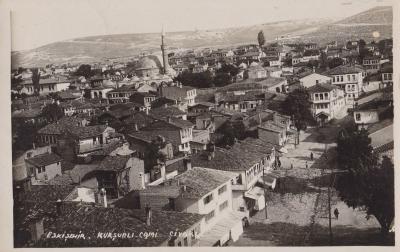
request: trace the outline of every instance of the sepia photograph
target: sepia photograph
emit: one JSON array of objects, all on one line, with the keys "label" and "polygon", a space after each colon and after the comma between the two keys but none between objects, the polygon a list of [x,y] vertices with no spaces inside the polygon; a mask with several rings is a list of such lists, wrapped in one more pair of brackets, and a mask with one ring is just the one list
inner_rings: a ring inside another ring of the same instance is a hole
[{"label": "sepia photograph", "polygon": [[11,109],[11,141],[3,146],[12,148],[12,176],[4,179],[11,181],[12,205],[4,205],[12,214],[13,248],[157,247],[248,247],[383,246],[395,248],[394,89],[399,85],[393,72],[394,30],[395,1],[387,0],[252,0],[246,1],[226,0],[112,1],[106,0],[62,1],[17,1],[10,3],[10,91],[6,99]]}]

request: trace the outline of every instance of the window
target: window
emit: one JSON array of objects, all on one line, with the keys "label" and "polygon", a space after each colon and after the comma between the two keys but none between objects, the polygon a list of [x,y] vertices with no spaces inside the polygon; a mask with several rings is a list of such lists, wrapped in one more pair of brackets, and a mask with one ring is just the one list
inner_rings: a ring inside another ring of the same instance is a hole
[{"label": "window", "polygon": [[188,239],[186,236],[184,239],[184,246],[188,246]]},{"label": "window", "polygon": [[218,189],[218,194],[220,195],[226,191],[227,190],[227,186],[226,185],[222,186],[222,187]]},{"label": "window", "polygon": [[178,246],[182,246],[182,242],[180,240],[178,243]]},{"label": "window", "polygon": [[328,93],[324,93],[324,94],[325,97],[323,98],[328,99]]},{"label": "window", "polygon": [[215,211],[213,209],[211,212],[207,214],[205,218],[206,222],[210,221],[215,215]]},{"label": "window", "polygon": [[27,154],[27,158],[31,158],[32,156],[32,152],[28,152]]},{"label": "window", "polygon": [[343,82],[344,80],[343,76],[340,76],[340,81]]},{"label": "window", "polygon": [[221,205],[220,203],[219,210],[220,212],[227,208],[228,206],[228,201],[223,202]]},{"label": "window", "polygon": [[318,94],[313,95],[315,96],[315,100],[319,100],[319,98]]},{"label": "window", "polygon": [[347,75],[347,80],[350,81],[350,75]]},{"label": "window", "polygon": [[205,197],[203,201],[205,205],[212,201],[213,197],[212,193],[211,195],[210,193],[209,195]]},{"label": "window", "polygon": [[360,121],[361,119],[361,114],[360,113],[356,113],[356,121]]}]

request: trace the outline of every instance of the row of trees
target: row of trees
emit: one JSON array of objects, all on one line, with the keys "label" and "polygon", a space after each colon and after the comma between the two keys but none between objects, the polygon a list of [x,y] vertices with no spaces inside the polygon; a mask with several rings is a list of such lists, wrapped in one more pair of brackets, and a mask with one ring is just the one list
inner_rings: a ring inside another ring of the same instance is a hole
[{"label": "row of trees", "polygon": [[175,77],[174,81],[178,81],[184,85],[191,86],[198,88],[221,87],[230,84],[235,81],[235,76],[239,73],[239,69],[235,66],[230,64],[225,64],[213,74],[211,71],[206,71],[197,73],[193,73],[189,71],[185,71],[181,73],[176,77]]}]

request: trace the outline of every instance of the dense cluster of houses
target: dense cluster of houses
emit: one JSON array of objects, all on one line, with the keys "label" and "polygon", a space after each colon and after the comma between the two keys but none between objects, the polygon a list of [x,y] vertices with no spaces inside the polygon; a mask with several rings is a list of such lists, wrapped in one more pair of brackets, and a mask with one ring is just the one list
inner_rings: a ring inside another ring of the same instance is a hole
[{"label": "dense cluster of houses", "polygon": [[[73,68],[64,66],[62,71],[53,68],[50,72],[44,71],[35,87],[28,69],[18,75],[22,80],[12,91],[26,96],[12,101],[12,114],[13,126],[20,125],[37,128],[32,146],[16,153],[13,164],[17,221],[15,225],[17,246],[144,246],[221,246],[239,238],[250,215],[265,208],[264,191],[275,187],[276,180],[273,171],[295,132],[290,116],[283,115],[280,106],[290,92],[301,87],[308,90],[312,113],[321,124],[337,117],[350,106],[356,122],[362,127],[379,121],[379,114],[391,104],[392,62],[390,55],[381,54],[377,46],[365,45],[372,54],[356,64],[353,57],[359,54],[359,41],[348,42],[344,47],[332,42],[322,47],[314,43],[269,45],[261,48],[257,45],[246,45],[228,49],[206,49],[167,54],[168,62],[162,66],[155,58],[145,57],[138,60],[133,69],[124,64],[115,64],[113,75],[71,78],[68,73]],[[200,90],[171,81],[174,74],[186,71],[199,72],[218,69],[223,64],[234,64],[240,69],[235,83],[216,89]],[[216,146],[215,142],[221,135],[220,129],[228,122],[243,124],[247,131],[254,131],[254,136],[237,141],[231,146]],[[92,239],[72,239],[68,240],[44,239],[50,233],[75,232],[79,229]],[[128,239],[119,237],[115,239],[99,238],[98,234],[109,235],[132,233],[139,230],[149,235],[159,232],[156,238],[145,240],[135,237]],[[321,62],[322,53],[329,58],[342,58],[344,63],[329,69],[308,65],[311,61]],[[51,121],[41,110],[50,104],[56,104],[62,111],[62,117]],[[360,100],[371,92],[381,95],[361,105]],[[203,99],[204,94],[211,94],[212,99]],[[114,234],[104,233],[112,229]]]}]

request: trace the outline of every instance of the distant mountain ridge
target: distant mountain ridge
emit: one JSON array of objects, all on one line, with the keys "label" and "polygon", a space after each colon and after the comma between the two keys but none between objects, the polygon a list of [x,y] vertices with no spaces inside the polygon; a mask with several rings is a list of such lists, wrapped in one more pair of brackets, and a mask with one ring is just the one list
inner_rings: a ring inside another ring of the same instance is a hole
[{"label": "distant mountain ridge", "polygon": [[[279,37],[284,37],[294,41],[314,41],[318,43],[324,43],[334,40],[343,41],[362,38],[368,41],[374,39],[372,33],[377,30],[380,34],[380,38],[374,38],[378,39],[392,37],[392,23],[393,15],[391,6],[384,6],[371,9],[338,21],[330,19],[284,21],[232,28],[209,30],[175,32],[167,33],[167,43],[170,49],[177,48],[222,47],[227,47],[247,43],[257,43],[257,33],[263,29],[267,42],[272,41]],[[130,58],[143,51],[160,53],[160,33],[147,33],[143,34],[122,34],[85,37],[52,43],[32,50],[12,52],[12,68],[23,67],[42,66],[52,63],[56,64],[69,63],[92,63],[114,58]]]}]

